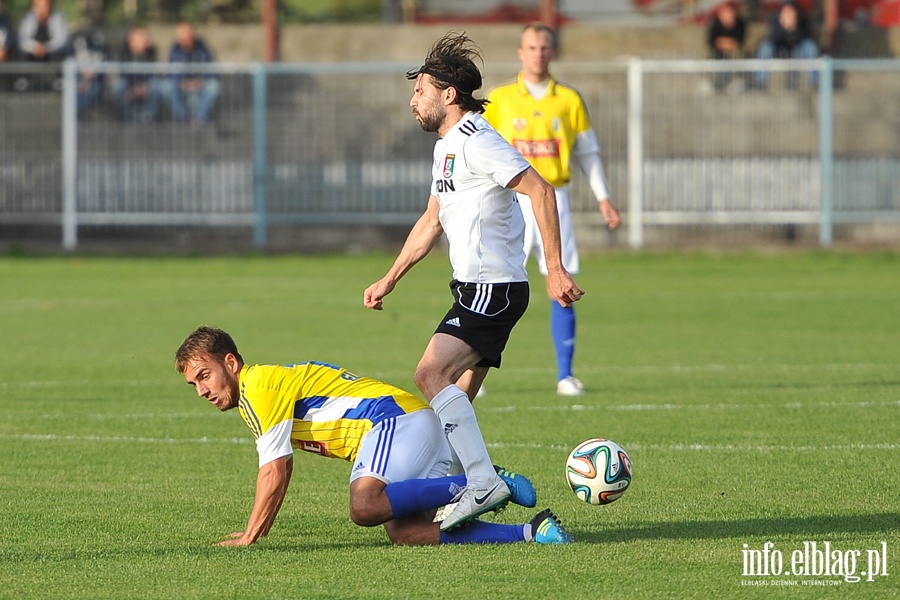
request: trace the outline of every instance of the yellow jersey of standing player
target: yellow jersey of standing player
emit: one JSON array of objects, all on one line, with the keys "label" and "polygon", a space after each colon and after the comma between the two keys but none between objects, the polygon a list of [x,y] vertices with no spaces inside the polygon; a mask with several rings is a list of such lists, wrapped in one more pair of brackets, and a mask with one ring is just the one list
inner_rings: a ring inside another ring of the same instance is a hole
[{"label": "yellow jersey of standing player", "polygon": [[363,436],[376,424],[389,418],[430,408],[423,400],[401,389],[370,378],[360,377],[338,366],[317,361],[287,365],[244,365],[240,375],[240,389],[239,412],[255,436],[261,465],[292,452],[292,448],[350,461],[355,459]]},{"label": "yellow jersey of standing player", "polygon": [[542,177],[556,188],[567,184],[571,177],[570,158],[578,134],[588,130],[591,126],[586,108],[580,94],[575,90],[551,78],[545,97],[540,100],[533,99],[526,88],[523,77],[520,72],[516,81],[499,87],[491,91],[488,97],[489,101],[483,116],[494,128],[522,154]]}]

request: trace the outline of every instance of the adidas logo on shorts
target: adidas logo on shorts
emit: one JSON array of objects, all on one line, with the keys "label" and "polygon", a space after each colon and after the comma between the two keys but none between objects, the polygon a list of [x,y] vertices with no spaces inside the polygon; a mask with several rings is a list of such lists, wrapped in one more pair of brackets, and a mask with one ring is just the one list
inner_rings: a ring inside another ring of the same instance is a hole
[{"label": "adidas logo on shorts", "polygon": [[460,321],[458,317],[455,317],[445,322],[445,324],[457,327],[461,327]]}]

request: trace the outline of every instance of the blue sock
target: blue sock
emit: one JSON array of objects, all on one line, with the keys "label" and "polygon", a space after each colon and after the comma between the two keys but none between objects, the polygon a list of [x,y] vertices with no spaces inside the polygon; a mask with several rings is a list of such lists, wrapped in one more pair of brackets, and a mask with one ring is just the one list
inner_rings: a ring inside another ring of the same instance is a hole
[{"label": "blue sock", "polygon": [[385,490],[392,508],[394,518],[401,518],[420,513],[443,506],[451,502],[460,488],[466,485],[466,475],[454,475],[444,477],[428,479],[413,479],[392,483],[386,486]]},{"label": "blue sock", "polygon": [[551,304],[550,327],[556,354],[558,370],[558,381],[572,375],[572,362],[575,349],[575,343],[576,321],[574,308],[564,308],[554,301]]},{"label": "blue sock", "polygon": [[512,543],[525,541],[524,524],[512,525],[485,522],[478,520],[474,520],[468,525],[462,528],[440,533],[440,544],[463,544]]}]

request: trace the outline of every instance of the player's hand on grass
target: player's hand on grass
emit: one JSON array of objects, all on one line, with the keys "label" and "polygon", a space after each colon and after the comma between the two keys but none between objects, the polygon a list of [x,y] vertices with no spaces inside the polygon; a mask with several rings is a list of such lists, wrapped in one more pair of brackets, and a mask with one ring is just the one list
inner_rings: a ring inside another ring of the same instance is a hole
[{"label": "player's hand on grass", "polygon": [[226,539],[216,544],[217,546],[222,547],[226,547],[243,546],[251,544],[243,540],[244,536],[244,531],[234,532],[225,537]]}]

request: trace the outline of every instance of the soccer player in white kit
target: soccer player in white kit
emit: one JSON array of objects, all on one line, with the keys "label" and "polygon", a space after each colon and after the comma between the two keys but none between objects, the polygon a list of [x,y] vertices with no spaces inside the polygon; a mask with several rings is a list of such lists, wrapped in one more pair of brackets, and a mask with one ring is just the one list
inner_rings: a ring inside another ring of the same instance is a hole
[{"label": "soccer player in white kit", "polygon": [[465,472],[467,484],[455,508],[442,521],[441,530],[448,531],[468,523],[480,514],[501,508],[508,502],[510,491],[494,470],[471,404],[490,367],[497,367],[512,328],[527,308],[529,294],[524,249],[524,221],[515,192],[530,196],[543,243],[549,293],[560,305],[569,306],[583,295],[561,261],[559,225],[554,188],[481,117],[486,101],[471,95],[482,86],[482,76],[474,61],[481,59],[479,51],[464,34],[449,33],[433,45],[423,66],[406,74],[416,84],[409,106],[423,129],[441,136],[434,147],[433,180],[427,208],[411,230],[399,254],[385,276],[364,291],[364,306],[381,311],[384,299],[411,268],[429,253],[440,236],[446,232],[453,271],[452,291],[455,302],[436,329],[417,367],[414,379],[439,418],[450,443]]}]

